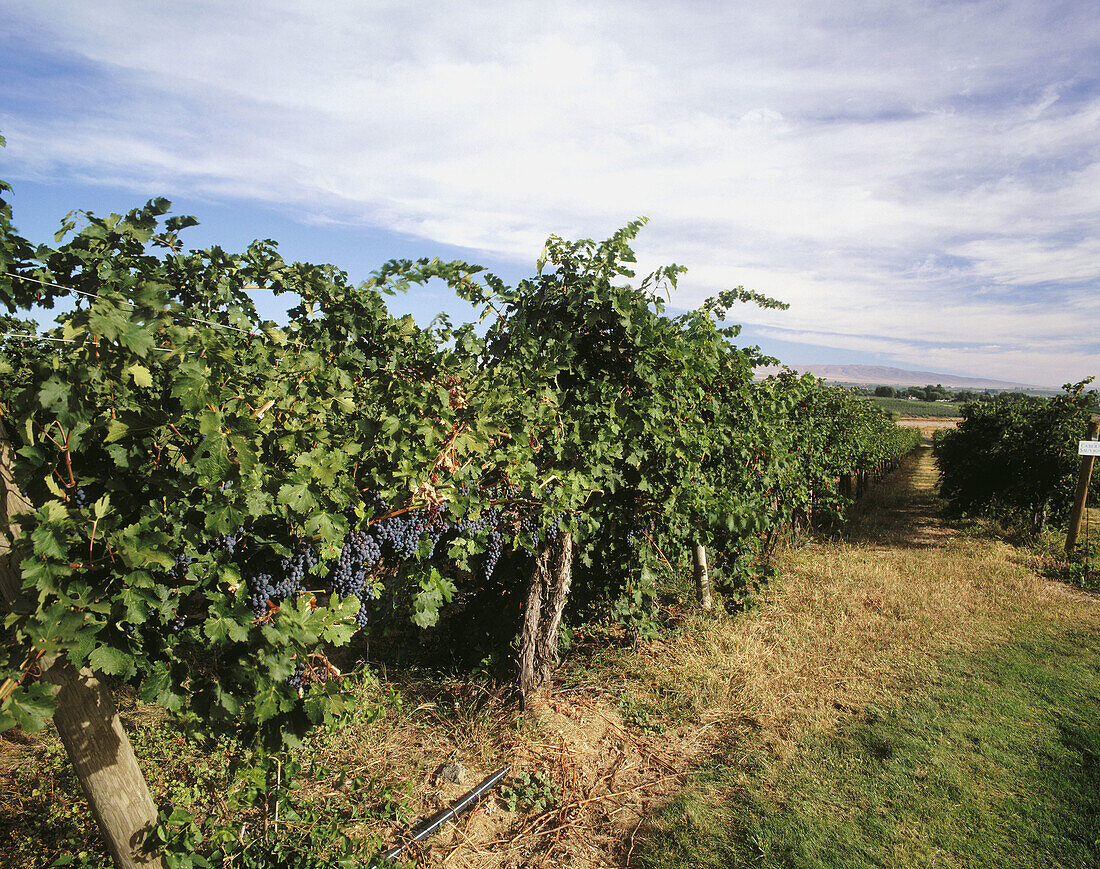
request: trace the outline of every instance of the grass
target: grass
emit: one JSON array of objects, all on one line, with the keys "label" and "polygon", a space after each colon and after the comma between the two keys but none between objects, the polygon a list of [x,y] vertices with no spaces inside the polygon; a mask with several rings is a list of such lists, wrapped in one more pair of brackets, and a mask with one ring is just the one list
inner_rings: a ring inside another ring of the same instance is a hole
[{"label": "grass", "polygon": [[[927,454],[907,464],[890,485],[877,488],[847,537],[787,555],[787,580],[763,609],[756,632],[768,637],[765,654],[739,680],[752,687],[746,695],[730,697],[752,727],[727,730],[691,782],[647,827],[637,863],[652,869],[675,866],[853,867],[864,866],[1091,866],[1100,864],[1100,611],[1097,601],[1045,581],[1034,569],[1037,560],[1001,542],[944,527],[934,518],[934,470]],[[731,636],[745,636],[747,625],[734,626]]]},{"label": "grass", "polygon": [[960,404],[948,402],[944,403],[873,396],[869,396],[864,399],[870,401],[889,413],[896,413],[904,417],[914,416],[945,417],[958,417],[960,412]]},{"label": "grass", "polygon": [[692,613],[673,635],[635,651],[610,651],[607,668],[623,674],[624,686],[639,704],[659,709],[674,721],[707,720],[740,722],[780,740],[801,725],[826,727],[864,704],[890,695],[917,669],[927,667],[941,650],[992,643],[1009,634],[1011,625],[1046,600],[1050,584],[1021,562],[1017,551],[1007,544],[967,537],[944,529],[933,515],[935,472],[927,452],[906,463],[890,483],[873,488],[854,527],[842,538],[811,542],[780,556],[778,580],[760,596],[756,613],[707,619]]},{"label": "grass", "polygon": [[[333,732],[320,734],[303,753],[299,797],[359,835],[391,843],[410,820],[431,814],[505,762],[513,764],[512,794],[534,783],[555,795],[551,802],[489,799],[415,856],[425,866],[845,866],[1095,865],[1100,704],[1100,605],[1040,574],[1042,560],[988,536],[944,525],[936,518],[935,469],[925,449],[863,499],[857,521],[836,538],[797,541],[776,558],[780,577],[761,593],[750,611],[705,616],[692,605],[688,583],[664,598],[664,637],[642,644],[612,625],[575,625],[575,643],[548,700],[521,711],[506,700],[507,689],[482,678],[420,670],[361,677],[352,684],[364,712]],[[88,854],[74,865],[108,866],[55,734],[0,739],[0,866],[43,866],[61,853]],[[123,716],[156,798],[202,806],[225,786],[226,753],[207,753],[180,736],[155,709],[129,702]],[[439,781],[435,770],[449,760],[465,765],[470,777],[463,786]]]},{"label": "grass", "polygon": [[861,866],[1084,867],[1100,863],[1100,636],[1077,631],[1052,632],[1037,623],[1027,635],[1007,645],[972,654],[950,653],[942,658],[931,681],[903,701],[881,706],[871,703],[832,731],[808,730],[799,736],[786,759],[760,748],[745,752],[742,740],[722,747],[709,769],[656,820],[643,866],[857,867]]},{"label": "grass", "polygon": [[[105,867],[113,866],[87,808],[74,773],[53,726],[39,734],[6,733],[0,747],[0,864],[8,867],[43,866],[64,855],[75,858],[74,866]],[[156,799],[186,806],[210,801],[212,794],[227,787],[228,758],[221,748],[203,750],[167,723],[161,711],[123,700],[123,720],[136,754],[141,760],[150,789]]]}]

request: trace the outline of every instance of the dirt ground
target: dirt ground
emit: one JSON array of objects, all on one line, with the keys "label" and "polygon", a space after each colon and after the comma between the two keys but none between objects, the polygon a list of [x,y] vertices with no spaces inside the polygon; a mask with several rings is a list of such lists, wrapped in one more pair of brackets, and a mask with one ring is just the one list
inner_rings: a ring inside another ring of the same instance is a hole
[{"label": "dirt ground", "polygon": [[[488,799],[459,821],[448,823],[426,849],[410,852],[422,865],[454,867],[499,867],[503,869],[538,866],[591,868],[629,865],[635,846],[635,836],[645,816],[677,792],[711,740],[710,728],[684,727],[653,735],[640,733],[624,724],[612,698],[580,691],[539,699],[528,710],[530,734],[513,746],[508,758],[515,774],[545,772],[558,788],[554,805],[547,811],[533,815],[508,812],[499,799]],[[468,787],[438,784],[430,805],[448,804]],[[482,770],[478,769],[472,779],[480,778]]]},{"label": "dirt ground", "polygon": [[898,425],[908,428],[925,429],[952,429],[956,427],[959,422],[963,421],[963,417],[903,417],[898,420]]}]

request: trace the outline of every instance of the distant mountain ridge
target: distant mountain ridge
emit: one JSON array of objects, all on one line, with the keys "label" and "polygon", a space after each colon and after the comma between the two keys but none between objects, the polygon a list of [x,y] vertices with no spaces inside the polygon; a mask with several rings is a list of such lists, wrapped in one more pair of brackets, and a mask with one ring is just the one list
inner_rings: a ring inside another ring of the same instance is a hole
[{"label": "distant mountain ridge", "polygon": [[[990,379],[969,377],[936,372],[916,371],[890,367],[855,364],[813,364],[809,365],[793,365],[788,367],[800,372],[810,373],[819,378],[835,383],[866,385],[913,386],[939,385],[960,389],[1022,391],[1056,391],[1054,387],[1042,386]],[[777,367],[757,368],[757,375],[762,377],[779,371]]]}]

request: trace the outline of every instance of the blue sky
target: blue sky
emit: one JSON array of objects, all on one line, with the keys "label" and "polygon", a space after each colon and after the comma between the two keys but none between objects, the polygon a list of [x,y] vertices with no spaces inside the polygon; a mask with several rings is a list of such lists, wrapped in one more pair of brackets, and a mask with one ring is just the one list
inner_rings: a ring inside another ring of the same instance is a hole
[{"label": "blue sky", "polygon": [[[530,273],[546,236],[604,237],[639,214],[652,219],[636,245],[643,268],[676,261],[690,268],[672,305],[685,308],[738,283],[792,303],[788,312],[739,309],[747,340],[791,363],[858,362],[971,374],[1050,387],[1100,372],[1100,17],[1089,2],[863,2],[559,2],[472,4],[402,2],[72,2],[0,0],[0,130],[9,144],[0,154],[0,176],[14,185],[15,222],[26,236],[45,241],[68,210],[120,211],[162,194],[202,222],[189,241],[239,249],[256,236],[278,239],[286,257],[335,263],[359,280],[391,256],[438,256],[480,262],[512,281]],[[437,288],[392,303],[425,321],[442,308],[463,312]]]}]

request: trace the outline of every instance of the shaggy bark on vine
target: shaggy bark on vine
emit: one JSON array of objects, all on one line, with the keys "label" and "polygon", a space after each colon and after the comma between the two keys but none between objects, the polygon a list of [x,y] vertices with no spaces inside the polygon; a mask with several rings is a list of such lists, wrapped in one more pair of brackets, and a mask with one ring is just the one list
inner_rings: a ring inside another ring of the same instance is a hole
[{"label": "shaggy bark on vine", "polygon": [[552,671],[558,662],[558,633],[564,608],[570,589],[573,548],[572,536],[563,530],[544,544],[536,551],[524,613],[519,660],[519,678],[520,690],[525,697],[547,685],[551,678]]}]

